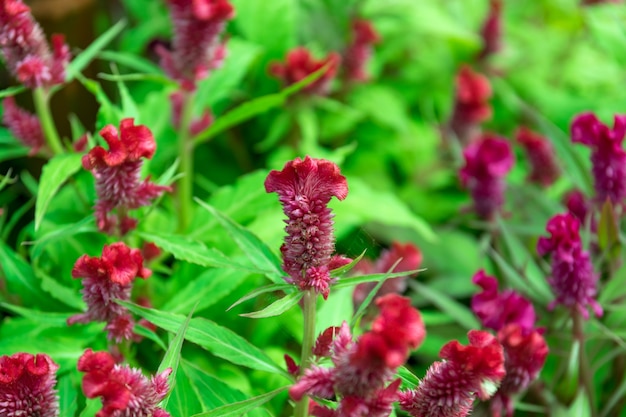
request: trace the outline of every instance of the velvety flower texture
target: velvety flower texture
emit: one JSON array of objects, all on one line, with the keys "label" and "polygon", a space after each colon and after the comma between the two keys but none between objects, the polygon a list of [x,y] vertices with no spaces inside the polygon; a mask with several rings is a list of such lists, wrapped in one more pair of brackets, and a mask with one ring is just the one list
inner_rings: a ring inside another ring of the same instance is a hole
[{"label": "velvety flower texture", "polygon": [[327,93],[330,87],[330,83],[336,74],[340,60],[340,56],[336,53],[330,53],[323,59],[317,61],[305,47],[298,47],[288,52],[285,63],[272,63],[270,67],[270,73],[274,76],[282,80],[285,85],[290,85],[298,82],[315,72],[328,65],[327,70],[315,81],[302,89],[303,93],[318,94],[322,95]]},{"label": "velvety flower texture", "polygon": [[493,395],[505,374],[503,348],[494,336],[484,331],[472,330],[468,334],[469,346],[462,346],[458,341],[452,341],[443,346],[440,352],[440,356],[444,361],[434,363],[429,369],[417,389],[400,393],[400,407],[414,417],[463,417],[470,414],[476,396],[482,400],[488,399]]},{"label": "velvety flower texture", "polygon": [[85,254],[77,260],[72,271],[73,278],[83,278],[83,298],[89,309],[84,313],[72,316],[68,320],[69,325],[77,323],[88,323],[94,321],[107,322],[108,337],[117,341],[128,340],[133,337],[134,320],[127,309],[116,303],[114,299],[129,300],[133,282],[135,278],[147,278],[151,275],[151,271],[143,267],[143,259],[141,253],[138,249],[130,249],[123,243],[115,243],[103,248],[102,257],[91,257]]},{"label": "velvety flower texture", "polygon": [[483,40],[483,47],[479,55],[479,59],[484,59],[497,52],[501,49],[502,25],[502,0],[489,0],[489,13],[481,29],[481,36]]},{"label": "velvety flower texture", "polygon": [[2,121],[9,129],[12,134],[25,145],[31,149],[29,153],[31,156],[37,154],[41,148],[45,146],[45,139],[41,124],[37,116],[18,107],[13,97],[7,97],[2,101],[3,110]]},{"label": "velvety flower texture", "polygon": [[0,0],[0,46],[6,67],[21,83],[30,88],[45,87],[63,83],[65,79],[65,68],[70,58],[69,48],[64,42],[64,35],[52,35],[52,51],[51,51],[40,26],[34,21],[29,8],[20,0]]},{"label": "velvety flower texture", "polygon": [[[128,216],[128,210],[135,209],[147,205],[165,191],[171,191],[170,187],[156,185],[147,179],[141,183],[139,177],[144,158],[151,159],[156,149],[156,143],[150,130],[145,126],[141,125],[135,126],[132,118],[128,118],[121,121],[119,135],[114,125],[108,125],[101,129],[100,134],[110,147],[108,151],[98,145],[82,158],[82,164],[84,168],[92,172],[96,180],[96,188],[98,199],[95,208],[95,213],[98,229],[112,235],[118,227],[122,236],[136,227],[137,220]],[[109,214],[117,208],[117,216]]]},{"label": "velvety flower texture", "polygon": [[102,397],[102,408],[95,417],[170,417],[170,414],[157,406],[169,391],[168,377],[171,373],[171,368],[149,379],[142,374],[140,370],[116,364],[114,358],[107,352],[94,352],[88,348],[79,359],[77,369],[85,374],[82,381],[82,389],[87,398]]},{"label": "velvety flower texture", "polygon": [[339,402],[337,410],[319,406],[315,407],[315,416],[342,417],[346,416],[357,417],[387,417],[392,409],[392,403],[397,400],[397,390],[400,384],[399,380],[391,382],[398,367],[406,361],[410,349],[415,349],[421,344],[426,334],[420,313],[410,305],[410,300],[394,293],[378,298],[376,303],[380,310],[380,314],[373,322],[371,331],[364,334],[354,343],[346,322],[338,329],[331,330],[334,337],[329,349],[318,349],[317,353],[329,352],[334,366],[330,368],[325,368],[315,365],[305,371],[304,375],[289,390],[290,397],[297,401],[305,395],[309,395],[327,399],[337,398]]},{"label": "velvety flower texture", "polygon": [[380,37],[370,21],[363,19],[356,19],[351,23],[352,35],[351,42],[344,53],[344,65],[345,75],[348,80],[358,82],[367,81],[369,77],[365,68],[371,56],[373,45],[380,41]]},{"label": "velvety flower texture", "polygon": [[[393,242],[391,248],[383,251],[377,261],[373,263],[366,259],[359,262],[355,268],[360,273],[365,274],[369,274],[393,272],[403,272],[418,269],[422,261],[422,254],[418,248],[410,242],[403,244],[399,242]],[[392,293],[403,293],[406,289],[408,275],[399,277],[387,279],[380,288],[376,296],[381,296]],[[376,283],[361,283],[355,287],[353,295],[353,301],[357,308],[365,299],[369,293],[376,285]],[[391,272],[390,270],[398,260],[400,261]]]},{"label": "velvety flower texture", "polygon": [[480,218],[490,220],[500,209],[504,202],[504,193],[506,185],[504,178],[511,169],[514,163],[514,157],[510,144],[506,139],[490,135],[485,135],[467,146],[463,152],[465,164],[460,171],[460,178],[463,186],[469,190],[472,196],[474,209]]},{"label": "velvety flower texture", "polygon": [[595,299],[598,276],[593,270],[593,266],[588,252],[583,250],[582,243],[579,233],[579,221],[570,214],[566,214],[558,214],[549,220],[546,228],[551,237],[539,237],[537,248],[539,255],[543,256],[551,254],[551,262],[552,272],[548,280],[557,298],[548,307],[552,308],[557,304],[561,304],[567,307],[576,308],[587,319],[589,306],[597,316],[601,316],[603,312],[601,307]]},{"label": "velvety flower texture", "polygon": [[281,249],[283,260],[283,269],[289,275],[287,281],[296,285],[302,290],[313,289],[327,298],[329,292],[329,286],[331,282],[330,270],[342,265],[349,262],[349,260],[334,262],[331,257],[334,251],[334,240],[332,214],[327,205],[333,196],[341,200],[347,197],[348,190],[347,181],[341,174],[338,166],[330,161],[307,157],[303,160],[298,158],[287,163],[281,171],[272,170],[265,181],[266,192],[276,192],[287,216],[286,237]]},{"label": "velvety flower texture", "polygon": [[536,133],[525,127],[521,127],[517,132],[516,137],[517,141],[523,146],[531,168],[531,172],[528,177],[529,181],[544,187],[550,186],[557,180],[560,174],[560,170],[557,163],[552,145],[548,139]]},{"label": "velvety flower texture", "polygon": [[162,46],[157,46],[157,52],[161,58],[161,66],[170,77],[180,82],[183,88],[187,90],[194,90],[197,82],[205,78],[211,70],[220,66],[225,56],[225,47],[220,42],[219,36],[224,29],[226,22],[234,17],[234,9],[228,0],[168,0],[173,26],[174,35],[171,52]]},{"label": "velvety flower texture", "polygon": [[17,353],[11,356],[0,356],[0,416],[9,417],[59,417],[59,399],[54,388],[56,381],[56,372],[59,367],[48,355],[44,354],[33,355],[28,353]]},{"label": "velvety flower texture", "polygon": [[626,134],[626,115],[615,115],[613,130],[601,123],[593,113],[584,113],[576,117],[571,126],[572,142],[581,143],[591,148],[592,152],[591,159],[593,166],[592,170],[596,195],[596,202],[600,205],[604,203],[608,197],[615,206],[623,206],[626,195],[626,152],[623,148],[623,141]]},{"label": "velvety flower texture", "polygon": [[472,297],[471,306],[473,312],[480,320],[483,326],[498,331],[506,325],[512,323],[516,323],[524,330],[530,330],[534,328],[536,320],[534,308],[531,302],[518,293],[513,290],[498,291],[498,283],[495,277],[487,275],[484,270],[479,270],[472,279],[472,282],[482,288],[482,292],[476,294]]},{"label": "velvety flower texture", "polygon": [[492,117],[492,109],[488,101],[492,95],[492,90],[489,80],[483,75],[472,70],[471,66],[463,65],[459,71],[455,79],[456,87],[455,100],[453,112],[450,123],[450,127],[462,144],[467,144],[472,140],[478,131],[478,125]]}]

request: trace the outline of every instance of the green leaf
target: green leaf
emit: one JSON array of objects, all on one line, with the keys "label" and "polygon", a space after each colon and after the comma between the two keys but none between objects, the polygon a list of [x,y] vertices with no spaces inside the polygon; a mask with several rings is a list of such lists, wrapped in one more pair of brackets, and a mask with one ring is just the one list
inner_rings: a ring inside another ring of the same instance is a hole
[{"label": "green leaf", "polygon": [[408,389],[414,389],[418,387],[420,383],[420,379],[405,367],[401,366],[398,370],[398,375],[402,380],[402,384],[403,388]]},{"label": "green leaf", "polygon": [[417,269],[404,272],[390,273],[382,273],[365,275],[340,279],[339,281],[334,284],[332,284],[331,288],[343,288],[353,286],[361,283],[370,282],[378,282],[385,279],[411,275],[427,270],[425,269]]},{"label": "green leaf", "polygon": [[[171,373],[169,377],[170,384],[178,382],[177,373],[181,356],[181,351],[184,339],[184,337],[194,310],[192,309],[185,321],[180,327],[176,333],[176,335],[170,343],[168,348],[158,368],[158,372],[159,374],[163,372],[167,369],[171,369]],[[162,402],[162,407],[166,407],[169,401],[170,395],[167,395]],[[172,385],[174,390],[176,385]]]},{"label": "green leaf", "polygon": [[64,225],[57,225],[55,229],[45,235],[34,242],[33,248],[31,252],[31,258],[35,260],[40,257],[47,246],[58,241],[71,236],[75,236],[79,234],[97,232],[93,215],[89,215],[89,216],[77,222]]},{"label": "green leaf", "polygon": [[169,411],[172,416],[188,416],[202,411],[202,405],[198,396],[184,370],[181,368],[176,376],[175,384],[169,396],[170,400],[167,404],[166,410]]},{"label": "green leaf", "polygon": [[21,86],[15,86],[9,87],[3,90],[0,90],[0,99],[16,95],[26,90],[26,87],[19,85]]},{"label": "green leaf", "polygon": [[145,337],[153,341],[161,348],[165,351],[167,347],[165,344],[154,331],[143,326],[139,324],[136,324],[133,330],[137,335]]},{"label": "green leaf", "polygon": [[258,296],[262,294],[270,292],[294,290],[294,285],[290,284],[271,284],[265,286],[254,289],[254,290],[242,297],[230,306],[227,310],[228,311],[245,301],[249,300]]},{"label": "green leaf", "polygon": [[621,250],[621,245],[619,239],[618,223],[615,214],[613,206],[609,198],[604,203],[602,207],[598,228],[598,242],[601,250],[606,254],[609,261],[615,261],[619,258]]},{"label": "green leaf", "polygon": [[43,168],[37,198],[35,212],[35,230],[38,230],[47,208],[50,202],[63,183],[81,168],[81,163],[82,155],[78,154],[62,154],[54,156]]},{"label": "green leaf", "polygon": [[367,308],[370,304],[386,280],[388,279],[390,274],[401,261],[401,259],[398,259],[385,274],[386,277],[377,282],[375,286],[371,289],[363,301],[362,301],[357,310],[354,314],[350,323],[351,327],[355,327],[358,321],[365,312]]},{"label": "green leaf", "polygon": [[480,329],[481,325],[469,308],[444,294],[414,280],[410,280],[409,284],[416,292],[416,293],[425,298],[451,317],[455,319],[455,321],[468,330],[475,329]]},{"label": "green leaf", "polygon": [[223,406],[210,411],[194,415],[193,417],[220,417],[241,416],[250,411],[269,401],[277,395],[289,388],[289,385],[270,392],[242,401],[236,403]]},{"label": "green leaf", "polygon": [[59,405],[60,415],[63,416],[71,417],[75,416],[78,407],[77,405],[78,393],[76,388],[72,382],[72,374],[67,374],[60,377],[57,386],[59,397]]},{"label": "green leaf", "polygon": [[81,411],[80,417],[91,417],[95,416],[97,412],[101,410],[102,406],[102,401],[98,398],[96,399],[86,399],[86,405],[82,412]]},{"label": "green leaf", "polygon": [[332,278],[341,277],[354,268],[363,257],[366,251],[367,250],[363,250],[363,251],[358,257],[354,259],[348,264],[332,270],[330,271],[330,275]]},{"label": "green leaf", "polygon": [[249,40],[264,47],[274,56],[281,54],[295,46],[297,41],[298,27],[297,27],[299,4],[291,0],[273,0],[269,2],[262,0],[234,0],[233,4],[238,13],[234,23],[240,32]]},{"label": "green leaf", "polygon": [[240,314],[240,316],[251,318],[262,318],[276,316],[281,314],[290,309],[300,301],[304,294],[303,292],[299,291],[286,295],[278,300],[275,301],[263,309],[255,312],[249,313]]},{"label": "green leaf", "polygon": [[67,327],[67,319],[73,314],[69,313],[58,313],[39,311],[13,305],[8,303],[0,302],[0,306],[4,309],[23,317],[31,320],[36,323],[51,327]]},{"label": "green leaf", "polygon": [[232,388],[224,382],[206,373],[202,370],[198,368],[192,363],[183,359],[182,366],[191,383],[195,388],[199,398],[205,409],[211,410],[221,406],[245,400],[247,399],[246,395],[239,391]]},{"label": "green leaf", "polygon": [[128,52],[109,50],[99,52],[97,57],[106,61],[115,62],[122,65],[145,74],[161,74],[162,70],[160,67],[149,60],[135,54]]}]

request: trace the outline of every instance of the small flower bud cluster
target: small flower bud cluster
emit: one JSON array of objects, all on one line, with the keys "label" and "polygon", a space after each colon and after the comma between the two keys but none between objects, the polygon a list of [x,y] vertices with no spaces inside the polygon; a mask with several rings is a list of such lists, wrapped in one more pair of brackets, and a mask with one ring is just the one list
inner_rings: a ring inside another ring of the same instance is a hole
[{"label": "small flower bud cluster", "polygon": [[373,45],[380,41],[380,37],[373,26],[370,21],[362,19],[355,19],[352,23],[351,27],[352,31],[352,37],[351,42],[344,53],[344,66],[345,76],[348,81],[359,82],[367,81],[369,77],[366,71],[366,66],[371,57]]},{"label": "small flower bud cluster", "polygon": [[483,47],[479,55],[479,59],[483,59],[483,60],[496,53],[501,49],[502,33],[502,0],[489,0],[489,13],[481,29],[481,36],[483,40]]},{"label": "small flower bud cluster", "polygon": [[474,138],[479,130],[479,125],[483,122],[492,117],[492,109],[488,101],[492,95],[492,90],[489,80],[483,75],[474,71],[467,65],[463,65],[456,76],[456,86],[455,101],[452,116],[450,122],[450,127],[462,144],[467,144]]},{"label": "small flower bud cluster", "polygon": [[560,175],[560,171],[555,158],[554,150],[549,140],[525,127],[521,127],[517,132],[516,138],[518,143],[522,145],[526,154],[531,167],[531,171],[528,177],[528,180],[543,187],[547,187],[554,183]]},{"label": "small flower bud cluster", "polygon": [[37,154],[41,148],[45,147],[45,139],[41,124],[37,116],[18,107],[13,97],[7,97],[2,102],[3,110],[2,121],[9,129],[12,134],[25,145],[31,149],[29,153],[31,156]]},{"label": "small flower bud cluster", "polygon": [[331,82],[337,72],[340,60],[340,56],[334,52],[327,55],[324,59],[316,60],[306,48],[302,47],[298,47],[290,51],[287,55],[285,63],[274,62],[270,67],[270,73],[281,80],[286,85],[290,85],[300,81],[324,67],[327,66],[326,71],[316,80],[302,89],[303,92],[311,94],[324,95],[329,91]]}]

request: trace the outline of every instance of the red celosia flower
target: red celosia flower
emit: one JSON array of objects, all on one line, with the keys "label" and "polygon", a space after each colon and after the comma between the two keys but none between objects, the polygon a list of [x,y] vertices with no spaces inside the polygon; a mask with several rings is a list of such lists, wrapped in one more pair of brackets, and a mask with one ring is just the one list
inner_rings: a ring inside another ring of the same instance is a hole
[{"label": "red celosia flower", "polygon": [[[153,135],[147,127],[142,125],[135,126],[132,117],[120,121],[120,136],[113,125],[107,125],[99,133],[109,145],[108,151],[99,146],[94,147],[82,160],[83,167],[91,171],[96,179],[96,187],[98,198],[95,208],[95,213],[99,230],[112,234],[118,226],[122,235],[135,228],[138,220],[128,217],[127,211],[131,209],[135,209],[150,204],[151,200],[157,197],[165,191],[171,191],[169,187],[156,185],[147,179],[141,183],[139,177],[143,162],[142,158],[151,159],[156,149],[156,145]],[[109,214],[116,208],[118,217]]]},{"label": "red celosia flower", "polygon": [[[413,243],[405,243],[393,242],[391,248],[382,252],[378,260],[373,264],[361,261],[357,266],[358,271],[366,274],[383,273],[389,272],[396,262],[400,261],[391,272],[395,273],[409,271],[419,268],[422,261],[422,255],[419,249]],[[387,279],[380,288],[376,296],[381,296],[392,293],[402,293],[406,290],[408,276]],[[369,293],[376,285],[376,283],[361,283],[354,288],[353,299],[356,308],[362,303]]]},{"label": "red celosia flower", "polygon": [[171,52],[162,46],[157,47],[157,52],[161,58],[161,66],[170,77],[180,82],[185,90],[194,90],[197,82],[205,78],[210,70],[219,67],[225,56],[225,48],[220,42],[219,37],[227,21],[234,17],[234,9],[228,0],[168,0],[169,6],[174,27],[174,34]]},{"label": "red celosia flower", "polygon": [[302,290],[313,289],[325,297],[329,295],[331,255],[334,251],[334,241],[332,215],[327,205],[333,196],[341,200],[347,196],[348,190],[346,179],[341,174],[338,166],[330,161],[307,157],[303,160],[298,158],[287,163],[281,171],[272,170],[265,181],[266,192],[276,192],[288,218],[286,229],[287,235],[281,249],[283,257],[283,268],[289,275],[287,281],[296,285]]},{"label": "red celosia flower", "polygon": [[94,352],[88,348],[79,359],[77,369],[85,373],[82,383],[83,392],[87,398],[101,397],[103,407],[96,415],[96,417],[122,417],[126,416],[147,417],[170,417],[169,413],[157,406],[169,391],[168,378],[171,372],[171,368],[149,379],[142,374],[140,370],[116,364],[114,358],[107,352]]},{"label": "red celosia flower", "polygon": [[483,47],[479,55],[479,59],[484,59],[497,52],[501,49],[502,15],[502,0],[489,0],[489,13],[481,29],[481,36],[483,40]]},{"label": "red celosia flower", "polygon": [[551,265],[552,271],[549,282],[557,298],[548,307],[552,308],[557,304],[576,309],[587,319],[588,317],[587,307],[591,307],[597,316],[601,316],[603,312],[601,307],[595,299],[598,276],[593,270],[593,266],[588,252],[583,250],[582,243],[579,233],[579,221],[572,215],[568,213],[556,215],[548,221],[547,228],[550,237],[539,237],[537,248],[539,255],[543,256],[548,254],[552,255]]},{"label": "red celosia flower", "polygon": [[440,357],[445,361],[436,362],[432,365],[416,390],[410,390],[400,394],[400,407],[414,417],[464,417],[470,413],[476,396],[483,400],[490,398],[494,393],[505,374],[503,349],[494,336],[484,331],[473,330],[468,333],[470,346],[461,346],[458,341],[449,342],[440,350]]},{"label": "red celosia flower", "polygon": [[523,146],[531,167],[531,172],[528,177],[528,180],[541,186],[546,187],[554,183],[559,178],[560,170],[556,161],[553,147],[547,138],[533,132],[526,127],[522,127],[517,131],[516,140]]},{"label": "red celosia flower", "polygon": [[468,145],[463,152],[465,165],[460,172],[460,178],[463,186],[469,189],[473,200],[474,208],[479,217],[489,220],[498,212],[504,201],[504,191],[506,186],[504,178],[514,164],[514,158],[511,147],[508,141],[497,136],[486,135]]},{"label": "red celosia flower", "polygon": [[30,113],[18,107],[13,97],[7,97],[2,101],[3,109],[3,114],[2,118],[3,122],[9,129],[12,134],[25,145],[31,148],[29,155],[35,155],[45,144],[44,134],[39,120],[36,115]]},{"label": "red celosia flower", "polygon": [[536,330],[528,331],[513,323],[501,329],[498,333],[498,339],[504,350],[506,375],[491,402],[492,416],[501,417],[504,410],[507,417],[513,417],[513,407],[512,396],[526,389],[537,377],[545,362],[548,352],[548,347],[541,333]]},{"label": "red celosia flower", "polygon": [[52,40],[53,51],[51,52],[40,26],[34,21],[29,8],[20,0],[0,0],[0,45],[6,66],[13,75],[22,83],[29,88],[46,87],[63,83],[65,79],[65,68],[70,58],[69,49],[65,43],[63,35],[53,35]]},{"label": "red celosia flower", "polygon": [[615,115],[613,130],[601,123],[593,113],[585,113],[576,117],[571,126],[572,142],[585,144],[592,149],[591,161],[593,165],[592,169],[596,194],[596,203],[603,204],[608,197],[615,207],[623,205],[626,197],[626,152],[622,146],[626,130],[626,115]]},{"label": "red celosia flower", "polygon": [[472,282],[481,287],[483,291],[473,296],[471,302],[471,308],[475,315],[480,319],[483,326],[497,331],[506,325],[511,323],[515,323],[525,330],[529,330],[534,328],[536,320],[535,312],[532,303],[516,292],[512,290],[506,290],[502,292],[498,292],[498,283],[496,278],[487,275],[484,270],[480,270],[472,277]]},{"label": "red celosia flower", "polygon": [[348,80],[357,82],[362,81],[367,81],[369,77],[365,67],[371,56],[372,52],[372,46],[380,41],[380,37],[373,26],[368,20],[360,19],[355,19],[352,23],[352,37],[351,42],[344,53],[344,65],[345,75]]},{"label": "red celosia flower", "polygon": [[467,143],[471,141],[479,124],[489,119],[492,115],[492,109],[488,101],[492,95],[491,85],[488,79],[483,75],[473,71],[469,66],[463,65],[456,76],[456,94],[453,112],[450,123],[450,127],[462,143]]},{"label": "red celosia flower", "polygon": [[314,94],[323,94],[327,93],[330,87],[330,83],[336,74],[340,60],[340,56],[336,53],[331,53],[321,60],[315,60],[309,51],[303,47],[299,47],[290,51],[287,55],[285,63],[273,63],[270,67],[270,73],[274,76],[282,80],[285,85],[290,85],[300,81],[315,72],[326,66],[326,71],[315,81],[302,89],[303,92]]},{"label": "red celosia flower", "polygon": [[23,416],[28,417],[59,417],[59,400],[54,387],[56,383],[56,372],[59,367],[47,354],[34,355],[26,353],[17,353],[11,356],[0,356],[0,416],[13,417]]},{"label": "red celosia flower", "polygon": [[143,267],[143,259],[139,250],[129,248],[123,243],[116,243],[104,247],[101,258],[84,255],[77,260],[72,271],[72,277],[77,278],[83,278],[83,297],[88,307],[87,312],[73,316],[68,319],[68,324],[102,321],[107,322],[108,337],[118,341],[131,339],[133,335],[134,320],[125,308],[116,303],[114,299],[129,300],[133,280],[138,277],[145,279],[151,275],[151,271]]},{"label": "red celosia flower", "polygon": [[[564,195],[563,201],[569,213],[578,219],[581,224],[585,224],[587,217],[592,209],[591,205],[591,201],[579,190],[572,190]],[[594,219],[591,219],[592,223],[591,226],[592,230],[596,229]]]},{"label": "red celosia flower", "polygon": [[[172,106],[172,124],[177,130],[180,129],[181,118],[184,102],[184,92],[178,91],[170,95],[170,99]],[[213,123],[213,116],[209,111],[205,111],[200,118],[198,118],[192,121],[189,128],[189,133],[194,136],[206,129]]]}]

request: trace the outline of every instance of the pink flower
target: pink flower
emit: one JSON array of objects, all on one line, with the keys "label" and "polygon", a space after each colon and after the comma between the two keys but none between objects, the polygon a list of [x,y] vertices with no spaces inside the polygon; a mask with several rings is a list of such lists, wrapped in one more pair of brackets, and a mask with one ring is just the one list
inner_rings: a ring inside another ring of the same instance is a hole
[{"label": "pink flower", "polygon": [[501,49],[502,25],[502,0],[489,0],[489,13],[481,29],[481,36],[483,40],[483,47],[478,58],[484,59],[492,55]]},{"label": "pink flower", "polygon": [[[128,210],[134,209],[151,204],[151,200],[159,196],[165,191],[171,191],[170,187],[156,185],[147,179],[141,183],[139,177],[143,162],[142,158],[151,159],[156,149],[156,145],[153,135],[147,127],[142,125],[135,126],[132,117],[120,121],[120,137],[114,125],[107,125],[99,133],[109,145],[108,151],[99,146],[94,147],[82,160],[83,167],[92,172],[96,180],[96,188],[98,199],[95,208],[95,213],[99,230],[112,234],[118,226],[122,235],[135,228],[137,223],[136,219],[128,217]],[[117,208],[117,217],[109,214]]]},{"label": "pink flower", "polygon": [[434,363],[429,369],[416,390],[409,390],[400,394],[400,407],[414,417],[463,417],[470,414],[476,396],[483,400],[490,398],[494,393],[505,375],[503,349],[494,336],[484,331],[472,330],[468,334],[470,345],[464,347],[457,341],[448,342],[440,351],[440,356],[444,361]]},{"label": "pink flower", "polygon": [[322,95],[327,93],[330,87],[330,83],[336,74],[340,60],[340,56],[336,53],[331,53],[321,60],[316,60],[306,48],[302,47],[298,47],[290,51],[287,55],[285,63],[273,63],[270,67],[270,73],[281,80],[286,85],[290,85],[298,82],[327,65],[326,71],[315,81],[302,89],[305,93]]},{"label": "pink flower", "polygon": [[623,148],[623,141],[626,134],[626,115],[615,115],[613,130],[601,123],[593,113],[583,113],[575,118],[571,126],[572,143],[581,143],[591,148],[592,152],[591,157],[596,195],[595,199],[598,204],[602,204],[609,198],[614,206],[622,206],[626,197],[626,152]]},{"label": "pink flower", "polygon": [[504,178],[511,169],[514,163],[514,157],[509,142],[503,138],[490,135],[485,135],[468,145],[463,152],[465,164],[460,171],[460,178],[463,186],[470,191],[474,204],[474,209],[480,218],[490,220],[500,209],[504,202],[504,193],[506,185]]},{"label": "pink flower", "polygon": [[516,292],[512,290],[506,290],[502,292],[498,292],[498,283],[495,278],[487,275],[483,269],[476,273],[472,279],[473,283],[481,287],[483,291],[473,296],[471,302],[471,307],[476,316],[480,319],[483,326],[498,331],[506,325],[511,323],[515,323],[525,330],[529,330],[534,328],[536,319],[535,312],[532,303]]},{"label": "pink flower", "polygon": [[533,132],[526,127],[522,127],[517,131],[516,140],[523,146],[531,167],[531,172],[527,179],[531,182],[546,187],[554,183],[558,178],[560,174],[560,170],[557,164],[553,147],[547,138]]},{"label": "pink flower", "polygon": [[77,369],[85,374],[82,381],[82,389],[87,398],[101,397],[103,407],[96,415],[96,417],[123,417],[127,416],[146,417],[170,417],[169,413],[157,406],[169,392],[168,377],[171,372],[171,368],[149,379],[142,374],[140,370],[116,364],[114,358],[107,352],[94,352],[88,348],[79,359]]},{"label": "pink flower", "polygon": [[172,51],[168,50],[162,46],[157,47],[157,52],[161,58],[161,65],[165,71],[171,78],[181,82],[183,88],[190,91],[194,90],[197,82],[205,78],[211,70],[219,67],[225,56],[225,48],[218,38],[224,29],[226,22],[234,17],[234,9],[228,0],[167,0],[174,27],[174,33]]},{"label": "pink flower", "polygon": [[56,381],[56,372],[59,367],[48,355],[44,354],[33,355],[28,353],[17,353],[11,356],[0,356],[0,416],[15,417],[20,416],[59,417],[59,399],[54,388]]},{"label": "pink flower", "polygon": [[579,221],[571,213],[556,215],[548,221],[547,228],[550,237],[540,237],[536,248],[540,256],[551,254],[551,261],[552,273],[548,280],[557,298],[548,307],[552,308],[557,304],[561,304],[567,307],[575,308],[587,319],[589,315],[587,310],[589,306],[599,318],[603,313],[602,308],[595,299],[598,276],[593,270],[593,266],[588,252],[583,250],[582,243],[579,233]]},{"label": "pink flower", "polygon": [[11,73],[23,84],[28,88],[47,87],[63,83],[65,79],[65,70],[70,58],[69,48],[64,42],[64,35],[52,35],[52,52],[47,42],[41,28],[33,18],[28,7],[20,0],[0,0],[0,44],[5,64]]},{"label": "pink flower", "polygon": [[107,323],[108,337],[117,341],[128,340],[134,336],[133,330],[134,320],[127,310],[113,300],[129,300],[133,282],[135,278],[147,278],[151,275],[151,271],[143,267],[143,259],[139,250],[129,248],[123,243],[115,243],[104,247],[101,258],[84,255],[77,260],[72,271],[73,278],[83,278],[83,298],[89,309],[84,313],[72,316],[68,320],[69,325],[77,323],[88,323],[94,321],[102,321]]},{"label": "pink flower", "polygon": [[3,113],[2,118],[3,122],[9,129],[12,134],[25,145],[31,149],[29,153],[31,156],[37,154],[41,148],[45,146],[45,140],[43,131],[39,120],[36,115],[30,113],[18,107],[13,97],[7,97],[2,101],[3,109]]},{"label": "pink flower", "polygon": [[350,81],[360,82],[367,81],[369,77],[365,68],[372,54],[372,46],[380,41],[380,37],[373,26],[370,21],[363,19],[355,19],[352,23],[352,37],[351,42],[344,53],[344,66],[346,78]]},{"label": "pink flower", "polygon": [[492,109],[488,101],[492,95],[492,90],[489,80],[483,75],[472,70],[470,66],[463,65],[456,76],[456,94],[453,112],[450,123],[450,127],[462,143],[468,143],[474,138],[478,125],[492,117]]},{"label": "pink flower", "polygon": [[330,161],[307,157],[303,160],[298,158],[287,163],[281,171],[272,170],[265,181],[266,192],[276,192],[288,218],[286,229],[287,235],[281,249],[283,257],[283,268],[288,274],[287,282],[297,285],[301,290],[314,289],[326,298],[329,293],[331,261],[334,250],[334,241],[332,215],[327,205],[333,196],[342,201],[348,194],[347,180],[341,174],[338,166]]}]

